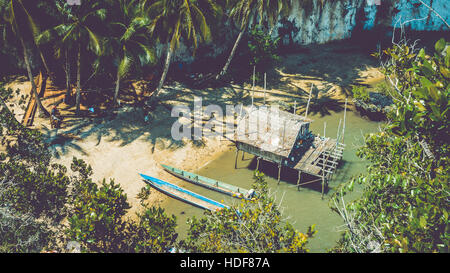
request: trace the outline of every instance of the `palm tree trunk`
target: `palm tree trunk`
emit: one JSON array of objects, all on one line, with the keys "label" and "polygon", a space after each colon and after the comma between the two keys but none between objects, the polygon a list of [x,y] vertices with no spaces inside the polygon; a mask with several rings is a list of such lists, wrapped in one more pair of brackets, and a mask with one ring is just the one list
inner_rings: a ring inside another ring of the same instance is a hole
[{"label": "palm tree trunk", "polygon": [[163,72],[159,83],[157,88],[154,92],[150,98],[150,105],[154,102],[163,86],[164,83],[170,66],[171,57],[173,53],[173,49],[170,44],[171,43],[167,42],[167,52],[166,59]]},{"label": "palm tree trunk", "polygon": [[79,43],[78,48],[77,67],[77,78],[76,97],[76,114],[79,114],[80,112],[81,94],[81,43]]},{"label": "palm tree trunk", "polygon": [[237,38],[230,54],[225,65],[222,70],[217,76],[216,79],[218,79],[226,74],[232,60],[235,54],[237,48],[240,42],[242,37],[245,32],[245,28],[243,29],[242,29]]},{"label": "palm tree trunk", "polygon": [[120,86],[120,77],[119,68],[118,66],[117,75],[116,84],[114,96],[114,104],[117,105],[118,99],[119,90]]},{"label": "palm tree trunk", "polygon": [[31,83],[32,89],[32,95],[34,95],[38,108],[39,112],[39,116],[44,116],[48,117],[49,115],[48,111],[44,108],[41,102],[38,94],[37,89],[32,73],[29,57],[26,46],[24,42],[22,37],[20,37],[21,44],[23,48],[24,59],[26,66],[28,77]]},{"label": "palm tree trunk", "polygon": [[70,73],[70,64],[68,56],[68,50],[66,47],[65,54],[65,63],[66,81],[66,91],[65,98],[63,99],[67,100],[70,97],[71,93]]},{"label": "palm tree trunk", "polygon": [[46,75],[47,76],[51,75],[50,74],[50,71],[46,61],[41,50],[38,47],[38,49],[40,56],[42,62],[45,69]]}]

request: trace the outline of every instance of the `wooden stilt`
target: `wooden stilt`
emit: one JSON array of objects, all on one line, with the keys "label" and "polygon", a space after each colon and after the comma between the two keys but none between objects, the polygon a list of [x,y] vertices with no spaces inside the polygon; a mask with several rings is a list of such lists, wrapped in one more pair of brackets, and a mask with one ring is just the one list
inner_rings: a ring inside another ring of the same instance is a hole
[{"label": "wooden stilt", "polygon": [[259,163],[260,159],[261,158],[257,157],[257,163],[256,170],[259,171]]},{"label": "wooden stilt", "polygon": [[336,143],[336,147],[338,147],[340,138],[340,131],[342,119],[340,119],[339,122],[337,133]]},{"label": "wooden stilt", "polygon": [[323,172],[322,177],[322,188],[321,199],[323,199],[325,186],[325,176]]},{"label": "wooden stilt", "polygon": [[298,172],[297,187],[299,191],[300,189],[300,185],[301,175],[301,171],[298,171]]},{"label": "wooden stilt", "polygon": [[251,98],[251,105],[253,108],[254,102],[254,91],[252,91]]},{"label": "wooden stilt", "polygon": [[278,167],[279,171],[278,169],[278,185],[280,182],[281,168],[281,164],[279,164]]},{"label": "wooden stilt", "polygon": [[254,88],[255,86],[255,80],[256,68],[254,65],[253,70],[253,83],[252,87]]},{"label": "wooden stilt", "polygon": [[242,151],[242,160],[244,160],[244,157],[245,153],[246,152]]},{"label": "wooden stilt", "polygon": [[234,167],[236,170],[237,166],[237,161],[239,150],[240,149],[236,149],[235,163],[235,167]]},{"label": "wooden stilt", "polygon": [[344,117],[343,125],[342,134],[342,143],[344,143],[345,131],[346,120],[347,104],[347,98],[345,102]]},{"label": "wooden stilt", "polygon": [[266,103],[266,72],[264,75],[264,106]]},{"label": "wooden stilt", "polygon": [[252,107],[254,103],[254,97],[255,81],[256,68],[254,65],[253,70],[253,79],[252,92],[251,97]]}]

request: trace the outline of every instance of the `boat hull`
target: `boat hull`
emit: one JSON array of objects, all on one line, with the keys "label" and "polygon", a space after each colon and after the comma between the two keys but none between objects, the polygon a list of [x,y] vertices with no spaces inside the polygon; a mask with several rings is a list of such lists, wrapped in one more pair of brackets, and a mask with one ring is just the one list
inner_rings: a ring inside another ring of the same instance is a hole
[{"label": "boat hull", "polygon": [[171,197],[190,204],[196,206],[200,208],[205,209],[212,211],[216,211],[225,208],[229,208],[228,206],[208,198],[183,188],[162,180],[146,175],[140,174],[144,181],[156,189]]},{"label": "boat hull", "polygon": [[192,173],[183,171],[166,165],[161,166],[169,173],[179,178],[194,184],[228,195],[237,198],[241,199],[243,198],[248,199],[244,196],[246,196],[248,190],[231,185],[215,180],[205,177]]}]

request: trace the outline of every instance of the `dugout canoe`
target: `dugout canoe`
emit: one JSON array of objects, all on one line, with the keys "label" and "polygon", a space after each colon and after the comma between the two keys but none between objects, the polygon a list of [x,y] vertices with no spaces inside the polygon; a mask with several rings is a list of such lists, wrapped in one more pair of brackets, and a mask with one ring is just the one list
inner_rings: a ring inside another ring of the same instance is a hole
[{"label": "dugout canoe", "polygon": [[236,198],[241,198],[250,199],[251,195],[252,195],[253,191],[242,188],[229,184],[193,173],[181,170],[167,165],[161,164],[161,165],[166,171],[175,176],[189,182],[224,194],[226,194]]},{"label": "dugout canoe", "polygon": [[229,206],[223,204],[203,196],[168,182],[161,180],[160,179],[142,174],[139,175],[144,179],[145,183],[146,182],[153,187],[167,195],[195,206],[212,211],[216,211],[225,208],[229,208]]}]

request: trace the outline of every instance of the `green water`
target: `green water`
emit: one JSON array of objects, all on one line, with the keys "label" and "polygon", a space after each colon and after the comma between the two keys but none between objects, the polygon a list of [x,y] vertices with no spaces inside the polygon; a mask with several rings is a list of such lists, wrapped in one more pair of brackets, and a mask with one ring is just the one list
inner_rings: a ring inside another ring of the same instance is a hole
[{"label": "green water", "polygon": [[[347,146],[344,152],[343,160],[329,185],[329,190],[322,201],[320,184],[315,183],[307,187],[302,187],[299,192],[295,184],[297,179],[296,172],[291,172],[283,168],[281,176],[282,180],[280,184],[277,183],[278,166],[261,161],[260,170],[267,174],[266,178],[271,192],[275,194],[277,202],[283,201],[281,206],[285,207],[283,215],[288,218],[297,230],[305,232],[309,226],[315,224],[318,232],[309,245],[311,252],[323,252],[334,246],[340,235],[339,229],[343,223],[340,217],[329,208],[329,199],[335,187],[344,182],[349,180],[352,176],[365,171],[366,162],[361,161],[355,154],[356,148],[362,144],[364,134],[377,131],[379,123],[370,121],[348,110],[346,120],[346,125],[344,142]],[[242,161],[242,152],[239,153],[237,170],[234,168],[235,154],[235,148],[230,146],[229,150],[216,159],[197,171],[201,175],[249,189],[253,182],[252,176],[257,162],[252,155],[246,154]],[[177,216],[179,237],[185,237],[188,226],[185,221],[191,216],[202,217],[203,210],[169,197],[162,205],[168,212]],[[324,122],[326,122],[326,136],[336,138],[338,124],[343,115],[343,111],[322,117],[313,115],[308,116],[314,120],[309,128],[316,134],[324,135]],[[240,201],[227,196],[184,181],[174,177],[169,181],[217,201],[223,201],[227,204],[235,204]],[[309,177],[302,177],[303,182]],[[353,195],[358,194],[358,188]]]}]

